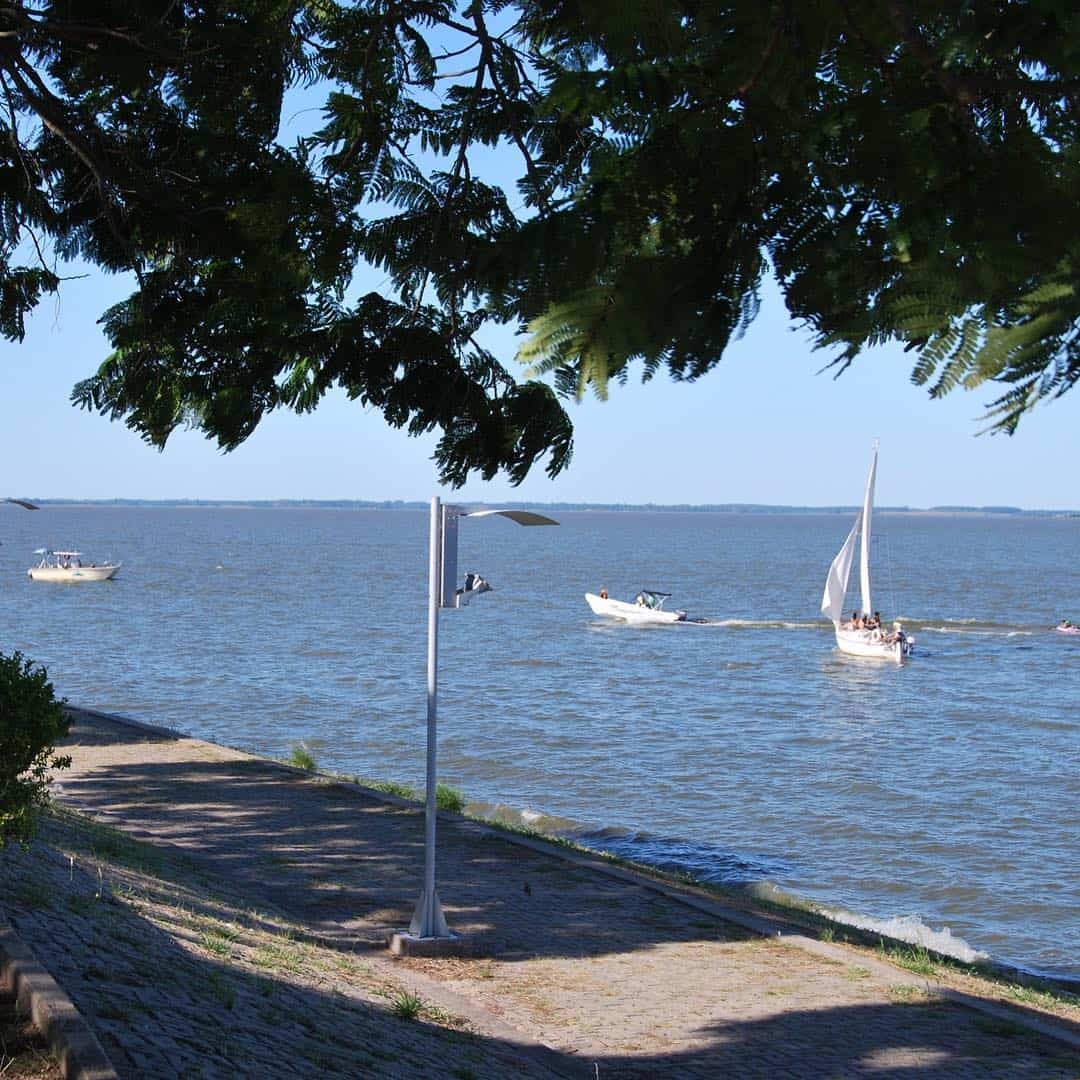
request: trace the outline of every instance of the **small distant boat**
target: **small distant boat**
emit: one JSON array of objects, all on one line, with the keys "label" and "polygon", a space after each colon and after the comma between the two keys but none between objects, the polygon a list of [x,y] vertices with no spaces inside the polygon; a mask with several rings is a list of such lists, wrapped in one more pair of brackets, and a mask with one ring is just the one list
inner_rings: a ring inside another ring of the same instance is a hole
[{"label": "small distant boat", "polygon": [[1074,624],[1068,620],[1064,620],[1054,628],[1056,632],[1071,635],[1080,635],[1080,625]]},{"label": "small distant boat", "polygon": [[585,593],[585,598],[592,611],[596,614],[621,619],[629,623],[642,624],[669,624],[687,621],[687,612],[678,610],[672,611],[663,610],[663,605],[672,594],[653,590],[641,590],[633,603],[629,603],[590,593]]},{"label": "small distant boat", "polygon": [[870,565],[871,522],[879,445],[875,441],[872,461],[865,492],[863,505],[843,546],[831,565],[825,586],[821,607],[822,613],[833,622],[837,647],[843,652],[854,656],[889,659],[901,664],[912,652],[914,639],[905,634],[900,623],[894,623],[894,631],[890,634],[879,625],[870,630],[857,628],[844,621],[846,593],[857,540],[861,537],[860,558],[860,576],[862,611],[864,617],[872,616]]},{"label": "small distant boat", "polygon": [[32,580],[41,581],[72,582],[99,581],[111,579],[121,567],[121,563],[84,563],[80,551],[55,551],[42,548],[36,549],[35,554],[41,556],[39,563],[27,571],[28,575]]}]

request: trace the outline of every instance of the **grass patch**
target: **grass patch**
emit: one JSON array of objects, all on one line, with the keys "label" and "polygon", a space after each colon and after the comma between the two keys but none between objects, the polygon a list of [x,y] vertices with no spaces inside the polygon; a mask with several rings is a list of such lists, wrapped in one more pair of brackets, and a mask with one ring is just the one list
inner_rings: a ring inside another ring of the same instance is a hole
[{"label": "grass patch", "polygon": [[851,981],[859,981],[870,977],[871,973],[868,969],[858,966],[851,966],[845,972],[845,977]]},{"label": "grass patch", "polygon": [[68,894],[65,899],[65,905],[69,911],[82,917],[88,917],[93,914],[100,901],[97,897],[87,894]]},{"label": "grass patch", "polygon": [[253,963],[260,968],[290,974],[296,974],[301,970],[303,959],[303,952],[302,947],[286,939],[267,944],[256,950],[252,958]]},{"label": "grass patch", "polygon": [[908,1003],[926,1000],[926,993],[924,989],[918,986],[906,984],[892,985],[888,991],[891,997],[895,1000]]},{"label": "grass patch", "polygon": [[1019,1003],[1037,1007],[1048,1008],[1061,1003],[1076,1005],[1080,1005],[1080,995],[1046,989],[1037,985],[1017,985],[1008,985],[1007,992],[1008,998]]},{"label": "grass patch", "polygon": [[301,743],[294,746],[291,751],[288,760],[289,764],[295,767],[308,771],[314,771],[316,768],[316,760],[306,745]]},{"label": "grass patch", "polygon": [[[423,802],[425,797],[423,792],[409,785],[393,781],[374,780],[355,775],[344,778],[356,785],[377,792],[394,796],[413,802]],[[467,801],[462,793],[447,785],[437,783],[436,792],[436,805],[439,810],[457,813],[463,813]]]},{"label": "grass patch", "polygon": [[48,812],[65,830],[65,844],[100,861],[120,865],[159,877],[163,875],[167,860],[160,850],[151,844],[134,838],[114,827],[95,821],[87,815],[53,804]]},{"label": "grass patch", "polygon": [[220,924],[212,924],[202,931],[200,938],[200,943],[205,950],[216,956],[225,958],[231,957],[234,943],[239,939],[239,931],[232,927]]},{"label": "grass patch", "polygon": [[407,991],[401,991],[390,1000],[390,1007],[393,1014],[403,1020],[416,1020],[424,1009],[424,1002],[417,996]]},{"label": "grass patch", "polygon": [[235,990],[229,980],[219,972],[213,971],[208,974],[208,983],[213,994],[224,1006],[228,1011],[234,1008],[236,997]]},{"label": "grass patch", "polygon": [[456,813],[463,813],[466,801],[463,795],[455,789],[443,784],[436,784],[436,806],[440,810]]},{"label": "grass patch", "polygon": [[436,1024],[446,1027],[459,1029],[465,1026],[465,1021],[459,1017],[438,1006],[430,1005],[424,1005],[422,1011],[425,1018]]},{"label": "grass patch", "polygon": [[419,801],[420,795],[417,790],[408,785],[392,781],[381,781],[353,776],[350,780],[355,784],[379,792],[391,795],[412,801]]},{"label": "grass patch", "polygon": [[879,945],[879,951],[883,958],[904,969],[923,976],[932,977],[937,973],[938,965],[936,958],[924,946],[890,946],[882,939]]}]

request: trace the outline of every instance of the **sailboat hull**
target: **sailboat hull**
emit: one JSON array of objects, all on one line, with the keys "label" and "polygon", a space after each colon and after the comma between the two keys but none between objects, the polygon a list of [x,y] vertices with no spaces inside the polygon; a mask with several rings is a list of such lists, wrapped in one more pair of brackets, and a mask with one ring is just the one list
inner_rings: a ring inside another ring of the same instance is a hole
[{"label": "sailboat hull", "polygon": [[914,643],[910,638],[890,643],[874,637],[873,631],[859,630],[848,630],[837,628],[835,632],[837,647],[846,654],[862,657],[891,660],[900,665],[911,654]]}]

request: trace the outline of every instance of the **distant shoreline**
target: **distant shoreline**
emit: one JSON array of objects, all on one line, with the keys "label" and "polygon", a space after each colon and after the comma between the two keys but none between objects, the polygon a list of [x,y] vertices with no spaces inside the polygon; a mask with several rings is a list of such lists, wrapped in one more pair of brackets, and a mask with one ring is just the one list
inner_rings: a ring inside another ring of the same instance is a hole
[{"label": "distant shoreline", "polygon": [[[280,499],[275,500],[127,499],[90,500],[31,497],[30,501],[41,507],[84,508],[243,509],[424,510],[430,505],[427,501],[397,500],[324,500]],[[619,504],[496,500],[506,508],[530,508],[566,512],[635,512],[782,515],[849,514],[859,511],[859,506],[800,506],[752,504]],[[906,506],[882,506],[875,509],[877,513],[917,516],[1080,518],[1080,509],[1041,509],[1029,510],[1008,506],[960,506],[948,505],[925,508]],[[464,505],[480,506],[488,503],[462,499]]]}]

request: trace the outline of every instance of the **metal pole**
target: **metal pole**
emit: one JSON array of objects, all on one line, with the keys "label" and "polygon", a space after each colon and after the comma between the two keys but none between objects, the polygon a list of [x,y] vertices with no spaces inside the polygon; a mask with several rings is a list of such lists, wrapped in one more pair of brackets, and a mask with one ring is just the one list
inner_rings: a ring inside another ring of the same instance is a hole
[{"label": "metal pole", "polygon": [[427,733],[424,887],[410,925],[410,934],[421,938],[448,937],[449,933],[435,889],[435,868],[437,763],[436,759],[437,733],[438,618],[439,614],[443,515],[439,497],[433,495],[431,503],[429,566]]}]

